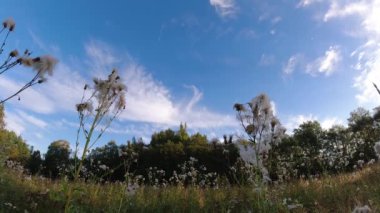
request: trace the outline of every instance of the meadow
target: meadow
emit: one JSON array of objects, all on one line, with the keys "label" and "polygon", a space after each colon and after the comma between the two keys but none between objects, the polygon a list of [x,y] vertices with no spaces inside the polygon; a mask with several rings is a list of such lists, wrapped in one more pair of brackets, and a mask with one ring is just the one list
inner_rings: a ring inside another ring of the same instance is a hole
[{"label": "meadow", "polygon": [[177,186],[160,187],[142,186],[127,190],[127,185],[123,183],[86,183],[82,182],[72,183],[62,180],[53,181],[45,178],[34,176],[27,176],[16,171],[3,168],[0,171],[0,212],[60,212],[64,210],[65,194],[69,184],[73,184],[75,191],[70,212],[351,212],[358,206],[369,205],[373,212],[380,211],[380,185],[378,181],[380,174],[380,165],[373,165],[352,173],[323,177],[319,179],[309,179],[296,181],[281,185],[264,185],[260,187],[244,186],[221,186],[217,188],[183,187]]}]

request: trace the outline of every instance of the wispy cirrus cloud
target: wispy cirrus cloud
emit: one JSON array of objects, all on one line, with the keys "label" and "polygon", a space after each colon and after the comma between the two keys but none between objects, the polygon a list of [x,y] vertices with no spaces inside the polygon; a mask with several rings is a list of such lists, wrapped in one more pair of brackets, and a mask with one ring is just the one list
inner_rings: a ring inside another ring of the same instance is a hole
[{"label": "wispy cirrus cloud", "polygon": [[328,50],[325,51],[324,55],[318,58],[314,61],[306,65],[306,72],[311,75],[313,76],[317,76],[319,74],[324,74],[325,76],[329,76],[337,70],[338,65],[342,58],[340,48],[337,46],[330,46]]},{"label": "wispy cirrus cloud", "polygon": [[307,7],[313,4],[318,2],[322,2],[324,0],[300,0],[298,4],[297,3],[297,7]]},{"label": "wispy cirrus cloud", "polygon": [[283,72],[285,75],[289,75],[293,73],[302,63],[303,57],[301,54],[294,54],[296,55],[292,55],[288,60],[286,64],[283,68]]},{"label": "wispy cirrus cloud", "polygon": [[308,60],[301,54],[296,54],[291,56],[283,67],[282,73],[286,75],[290,75],[294,73],[298,69],[302,69],[308,74],[313,76],[317,76],[323,73],[325,76],[329,76],[337,70],[338,66],[342,59],[341,51],[339,46],[330,46],[329,49],[324,52],[324,55],[317,58],[313,60]]},{"label": "wispy cirrus cloud", "polygon": [[228,17],[232,17],[236,14],[238,9],[236,4],[235,0],[210,0],[209,2],[211,6],[213,6],[218,14],[220,16],[224,18]]},{"label": "wispy cirrus cloud", "polygon": [[[124,81],[128,88],[127,97],[127,108],[121,116],[121,120],[128,121],[151,123],[163,125],[177,126],[180,122],[186,122],[190,128],[211,128],[218,127],[235,126],[236,122],[234,116],[214,112],[199,104],[204,94],[195,86],[191,85],[185,87],[193,93],[190,99],[183,101],[173,100],[171,91],[149,73],[144,66],[138,63],[126,53],[118,53],[110,46],[103,42],[92,40],[85,45],[86,54],[85,63],[92,69],[95,76],[105,76],[115,67],[119,67],[119,73]],[[79,74],[71,65],[61,61],[56,70],[53,77],[48,80],[47,83],[29,89],[22,93],[20,101],[13,100],[8,103],[17,108],[21,108],[30,112],[37,113],[48,114],[75,113],[75,104],[79,102],[81,98],[84,84],[92,81],[90,75]],[[7,78],[0,78],[0,95],[4,96],[21,87],[22,83],[15,79]],[[19,114],[18,116],[42,126],[45,123],[40,122],[25,114]]]},{"label": "wispy cirrus cloud", "polygon": [[360,14],[362,15],[366,12],[368,11],[368,5],[364,3],[364,1],[357,2],[353,2],[348,4],[344,4],[343,2],[337,1],[332,1],[328,10],[325,14],[324,17],[324,21],[328,21],[334,18],[343,18],[352,15],[356,14]]},{"label": "wispy cirrus cloud", "polygon": [[[203,106],[198,105],[202,98],[203,94],[195,85],[185,86],[193,92],[193,96],[189,100],[183,101],[179,101],[173,100],[171,93],[162,83],[154,78],[146,69],[143,65],[141,65],[126,54],[118,54],[109,46],[102,43],[100,45],[96,42],[91,42],[86,45],[87,54],[90,58],[97,59],[115,59],[119,55],[127,55],[125,59],[125,64],[111,63],[107,60],[107,63],[100,63],[103,65],[120,67],[119,72],[122,78],[125,82],[128,88],[127,97],[127,108],[121,116],[121,119],[139,122],[143,122],[174,126],[182,122],[186,122],[190,128],[207,128],[231,126],[236,126],[236,122],[234,116],[221,114],[210,110]],[[116,63],[119,60],[111,60]],[[101,51],[107,49],[110,51]]]},{"label": "wispy cirrus cloud", "polygon": [[[88,67],[94,71],[91,75],[85,72],[76,71],[77,64],[73,65],[61,60],[56,69],[53,76],[45,83],[29,89],[22,93],[20,101],[16,99],[7,102],[7,106],[12,106],[12,110],[6,112],[8,128],[26,137],[27,141],[39,140],[42,134],[38,131],[31,135],[29,131],[38,129],[47,134],[52,134],[44,129],[49,125],[54,125],[64,117],[66,122],[58,122],[62,131],[69,131],[63,127],[77,128],[76,121],[70,120],[75,117],[75,106],[81,99],[84,84],[92,81],[92,75],[105,77],[114,67],[118,69],[121,77],[128,88],[127,95],[127,107],[120,117],[119,125],[113,126],[110,130],[111,134],[135,135],[137,137],[142,137],[147,140],[152,133],[167,128],[175,128],[181,123],[187,123],[190,131],[197,129],[204,133],[225,131],[229,128],[239,126],[233,114],[225,114],[213,111],[201,104],[203,93],[194,84],[183,87],[192,94],[190,98],[178,100],[172,97],[172,92],[161,82],[153,77],[149,71],[135,60],[127,53],[119,53],[109,45],[100,41],[92,40],[85,44],[86,54],[82,61],[86,61],[78,67]],[[20,79],[10,77],[0,77],[0,96],[4,97],[22,86]],[[40,119],[40,115],[55,117],[47,121]],[[124,128],[133,122],[133,127]],[[47,135],[43,138],[50,138],[54,136]]]}]

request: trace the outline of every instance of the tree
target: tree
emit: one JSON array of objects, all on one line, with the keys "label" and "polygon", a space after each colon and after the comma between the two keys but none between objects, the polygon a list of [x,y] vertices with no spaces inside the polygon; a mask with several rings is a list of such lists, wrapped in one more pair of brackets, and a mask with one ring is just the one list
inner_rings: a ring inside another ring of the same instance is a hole
[{"label": "tree", "polygon": [[0,131],[5,129],[5,119],[4,121],[5,117],[4,110],[4,105],[2,104],[0,104]]},{"label": "tree", "polygon": [[69,142],[68,142],[64,140],[58,140],[53,142],[49,145],[46,155],[45,153],[45,157],[44,164],[45,174],[47,175],[54,179],[60,176],[65,173],[69,163],[69,159],[71,151]]},{"label": "tree", "polygon": [[294,137],[298,144],[300,146],[306,151],[308,155],[313,156],[317,155],[322,147],[322,142],[321,140],[323,135],[323,131],[318,121],[307,121],[294,130]]},{"label": "tree", "polygon": [[27,168],[31,174],[35,174],[40,172],[42,168],[42,165],[43,161],[41,157],[40,151],[38,150],[31,150],[30,158],[29,159],[27,164]]},{"label": "tree", "polygon": [[351,131],[354,132],[358,132],[364,130],[369,127],[372,126],[373,122],[373,118],[371,116],[369,111],[363,108],[360,107],[350,113],[350,117],[348,119],[348,125]]},{"label": "tree", "polygon": [[180,142],[180,138],[176,133],[176,132],[170,129],[166,129],[168,130],[157,132],[159,133],[155,133],[152,135],[150,144],[153,146],[157,146],[162,145],[169,142],[178,143]]},{"label": "tree", "polygon": [[376,159],[376,154],[373,148],[376,142],[380,140],[380,131],[378,124],[371,115],[369,111],[363,108],[359,108],[350,113],[350,118],[348,118],[348,122],[349,130],[351,133],[351,140],[356,142],[355,145],[355,150],[351,153],[353,157],[353,161],[363,160],[365,163],[373,159]]},{"label": "tree", "polygon": [[29,150],[27,145],[21,137],[16,135],[16,133],[12,131],[4,130],[0,130],[0,155],[4,155],[0,157],[10,160],[15,161],[17,161],[23,163],[25,163],[29,156]]}]

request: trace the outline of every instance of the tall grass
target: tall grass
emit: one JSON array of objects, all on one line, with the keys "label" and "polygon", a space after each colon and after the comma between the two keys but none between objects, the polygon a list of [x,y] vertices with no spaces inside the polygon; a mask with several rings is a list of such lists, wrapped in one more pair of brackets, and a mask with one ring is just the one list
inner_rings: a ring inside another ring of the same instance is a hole
[{"label": "tall grass", "polygon": [[316,180],[303,180],[281,185],[264,186],[260,188],[255,188],[251,186],[227,186],[216,189],[208,188],[172,186],[155,188],[150,186],[142,186],[131,194],[126,193],[124,183],[90,183],[78,182],[74,183],[63,180],[53,181],[37,177],[28,177],[7,169],[0,169],[0,212],[51,212],[63,212],[66,199],[65,194],[70,186],[73,190],[72,203],[69,212],[350,212],[357,206],[368,205],[375,212],[380,211],[380,165],[375,165],[354,173],[335,176],[329,176]]}]

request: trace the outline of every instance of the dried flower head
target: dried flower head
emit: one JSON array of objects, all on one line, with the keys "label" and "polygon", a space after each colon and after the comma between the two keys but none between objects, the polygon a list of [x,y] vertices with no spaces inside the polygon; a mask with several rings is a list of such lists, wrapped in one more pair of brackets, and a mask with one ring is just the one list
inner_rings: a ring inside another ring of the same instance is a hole
[{"label": "dried flower head", "polygon": [[13,19],[14,18],[9,18],[4,21],[3,22],[3,27],[9,29],[9,31],[13,31],[15,28],[16,23],[15,22]]},{"label": "dried flower head", "polygon": [[234,109],[239,112],[240,111],[244,111],[244,105],[239,103],[237,103],[234,105]]},{"label": "dried flower head", "polygon": [[33,69],[40,73],[41,76],[43,76],[47,73],[51,76],[53,73],[53,71],[58,61],[54,58],[52,56],[46,55],[44,56],[38,57],[33,59],[33,61],[32,65]]},{"label": "dried flower head", "polygon": [[125,109],[126,104],[125,95],[124,93],[120,95],[117,103],[115,106],[116,109]]},{"label": "dried flower head", "polygon": [[77,111],[81,113],[85,111],[91,112],[93,111],[93,107],[91,102],[86,102],[84,103],[76,104],[76,107]]},{"label": "dried flower head", "polygon": [[22,57],[23,58],[19,58],[18,61],[19,63],[25,66],[30,67],[33,65],[33,60],[32,58]]},{"label": "dried flower head", "polygon": [[9,56],[12,57],[17,57],[19,54],[17,50],[14,50],[10,52]]}]

